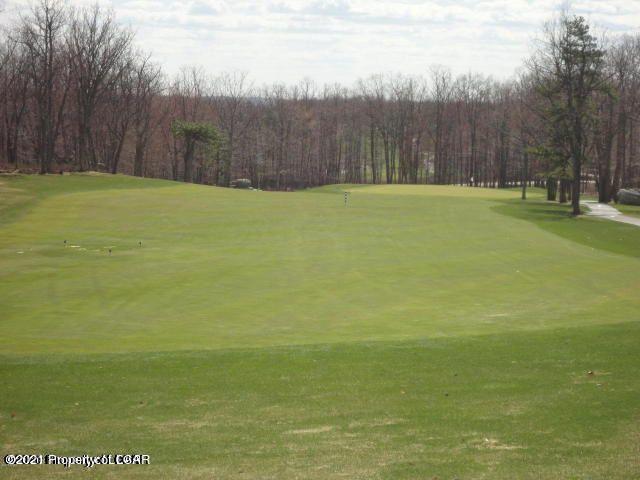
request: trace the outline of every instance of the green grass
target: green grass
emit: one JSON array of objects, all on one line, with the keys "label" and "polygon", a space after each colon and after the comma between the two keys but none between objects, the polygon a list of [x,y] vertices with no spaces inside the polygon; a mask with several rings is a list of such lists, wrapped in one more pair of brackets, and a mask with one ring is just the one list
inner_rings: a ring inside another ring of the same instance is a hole
[{"label": "green grass", "polygon": [[616,208],[623,213],[627,215],[638,217],[640,217],[640,206],[628,205],[619,204],[619,203],[614,205],[615,209]]},{"label": "green grass", "polygon": [[[96,478],[393,478],[630,478],[639,477],[640,341],[640,228],[599,219],[569,217],[568,208],[546,203],[537,190],[527,202],[519,201],[519,192],[436,186],[332,186],[296,194],[240,191],[117,176],[70,175],[1,177],[0,182],[0,439],[1,452],[41,452],[71,454],[134,451],[151,454],[152,466],[93,468]],[[80,468],[0,467],[0,477],[85,476]],[[340,193],[352,191],[346,208]]]}]

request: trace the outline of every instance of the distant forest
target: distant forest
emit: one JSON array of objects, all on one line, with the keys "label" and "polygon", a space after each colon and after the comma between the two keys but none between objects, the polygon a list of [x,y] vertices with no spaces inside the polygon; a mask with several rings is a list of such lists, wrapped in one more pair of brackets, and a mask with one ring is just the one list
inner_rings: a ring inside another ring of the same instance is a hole
[{"label": "distant forest", "polygon": [[640,101],[640,36],[596,38],[581,17],[564,16],[549,23],[542,31],[538,48],[513,78],[502,82],[474,73],[454,77],[446,67],[426,67],[422,78],[390,74],[368,77],[349,87],[315,84],[311,78],[294,85],[255,86],[244,73],[218,73],[187,66],[172,79],[135,43],[134,34],[115,20],[113,13],[98,6],[75,9],[55,0],[42,0],[2,32],[0,51],[1,104],[0,169],[47,173],[91,170],[226,186],[238,179],[248,178],[256,188],[286,190],[336,183],[375,183],[454,184],[503,188],[525,184],[547,187],[550,198],[569,201],[573,189],[596,188],[602,201],[614,199],[618,189],[640,185],[638,105]]}]

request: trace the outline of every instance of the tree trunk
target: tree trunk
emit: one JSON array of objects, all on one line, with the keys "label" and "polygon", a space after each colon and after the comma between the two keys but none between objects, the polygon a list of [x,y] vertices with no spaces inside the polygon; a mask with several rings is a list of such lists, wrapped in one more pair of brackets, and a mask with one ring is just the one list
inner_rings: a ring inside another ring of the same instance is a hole
[{"label": "tree trunk", "polygon": [[121,138],[118,140],[118,144],[112,160],[111,170],[111,174],[116,174],[118,169],[119,163],[121,156],[122,149],[124,144],[124,133]]},{"label": "tree trunk", "polygon": [[617,193],[620,188],[621,178],[625,169],[626,151],[626,117],[623,111],[619,116],[618,135],[616,149],[616,162],[613,180],[612,182],[608,200],[615,199],[617,202]]},{"label": "tree trunk", "polygon": [[572,194],[572,214],[576,216],[580,215],[580,196],[581,174],[581,161],[577,159],[574,159],[573,167]]},{"label": "tree trunk", "polygon": [[567,196],[569,184],[569,181],[565,179],[561,179],[560,182],[560,192],[559,203],[563,204],[568,202]]},{"label": "tree trunk", "polygon": [[183,181],[187,183],[193,183],[193,166],[194,146],[194,142],[191,140],[185,140],[184,167],[184,176]]},{"label": "tree trunk", "polygon": [[145,148],[141,142],[136,142],[135,150],[134,163],[134,175],[140,177],[144,176],[144,158]]},{"label": "tree trunk", "polygon": [[554,177],[549,177],[546,182],[547,190],[547,200],[550,201],[555,201],[557,197],[557,188],[558,184],[557,179],[553,178]]},{"label": "tree trunk", "polygon": [[6,147],[8,164],[12,165],[17,165],[17,156],[18,151],[17,144],[17,135],[10,133],[7,137],[7,143]]},{"label": "tree trunk", "polygon": [[370,157],[371,161],[372,181],[374,184],[378,183],[377,178],[378,177],[377,172],[375,157],[375,129],[372,125],[370,128]]},{"label": "tree trunk", "polygon": [[523,165],[522,188],[522,197],[521,195],[522,200],[527,200],[527,184],[529,173],[528,174],[529,164],[528,153],[525,146],[523,157]]}]

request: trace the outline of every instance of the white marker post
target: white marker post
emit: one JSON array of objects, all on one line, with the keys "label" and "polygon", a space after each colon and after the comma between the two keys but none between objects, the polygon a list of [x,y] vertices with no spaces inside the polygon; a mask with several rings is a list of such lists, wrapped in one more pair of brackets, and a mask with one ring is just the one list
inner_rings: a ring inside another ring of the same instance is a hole
[{"label": "white marker post", "polygon": [[346,192],[345,190],[344,195],[344,204],[346,208],[348,201],[348,197],[350,194],[350,192]]}]

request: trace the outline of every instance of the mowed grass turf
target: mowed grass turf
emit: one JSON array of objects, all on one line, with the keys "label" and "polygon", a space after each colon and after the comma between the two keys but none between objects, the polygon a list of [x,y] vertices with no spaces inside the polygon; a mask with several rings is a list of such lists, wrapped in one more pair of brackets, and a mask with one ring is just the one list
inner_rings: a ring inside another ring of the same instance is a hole
[{"label": "mowed grass turf", "polygon": [[[251,192],[102,175],[1,177],[0,187],[0,453],[100,454],[132,451],[151,454],[151,466],[96,467],[89,473],[95,478],[635,478],[640,476],[640,228],[594,218],[569,218],[566,207],[545,203],[537,191],[528,202],[519,201],[519,192],[432,186],[333,186],[300,193]],[[0,477],[87,476],[80,467],[0,467]],[[343,205],[343,190],[351,191],[348,207]]]},{"label": "mowed grass turf", "polygon": [[624,214],[637,217],[640,217],[640,206],[627,205],[617,204],[612,205]]}]

